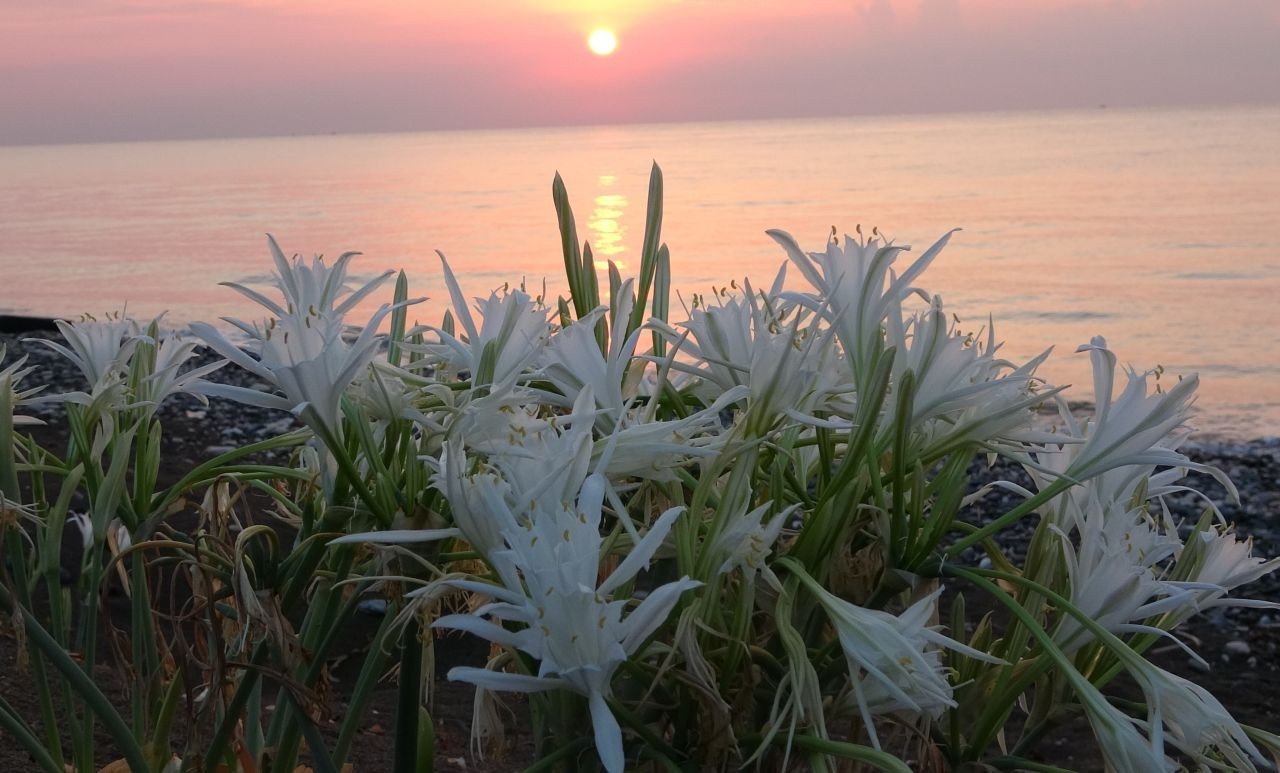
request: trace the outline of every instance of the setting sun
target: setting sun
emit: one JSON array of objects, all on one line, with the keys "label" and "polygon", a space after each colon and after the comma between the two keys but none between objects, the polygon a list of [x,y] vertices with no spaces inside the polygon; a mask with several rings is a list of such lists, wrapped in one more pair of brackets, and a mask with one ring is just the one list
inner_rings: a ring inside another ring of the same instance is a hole
[{"label": "setting sun", "polygon": [[595,54],[599,56],[607,56],[613,53],[617,47],[617,39],[615,34],[610,30],[602,28],[592,31],[588,38],[588,47]]}]

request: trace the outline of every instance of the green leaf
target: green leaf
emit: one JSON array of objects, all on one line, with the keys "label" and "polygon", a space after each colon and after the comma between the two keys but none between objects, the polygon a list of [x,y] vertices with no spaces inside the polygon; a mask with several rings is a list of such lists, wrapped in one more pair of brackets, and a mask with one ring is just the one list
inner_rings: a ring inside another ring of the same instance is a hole
[{"label": "green leaf", "polygon": [[554,177],[552,188],[553,200],[556,210],[567,279],[576,317],[580,318],[589,312],[594,307],[589,305],[583,285],[582,260],[576,229],[576,225],[566,189],[558,171]]},{"label": "green leaf", "polygon": [[408,299],[408,282],[406,273],[401,269],[396,282],[393,303],[397,304],[392,311],[388,343],[387,361],[395,366],[401,365],[403,339],[405,334],[407,318],[407,306],[401,304]]},{"label": "green leaf", "polygon": [[642,324],[657,267],[659,250],[661,242],[661,228],[663,216],[663,176],[660,168],[655,161],[651,168],[648,196],[645,231],[636,293],[637,299],[625,332],[628,336]]}]

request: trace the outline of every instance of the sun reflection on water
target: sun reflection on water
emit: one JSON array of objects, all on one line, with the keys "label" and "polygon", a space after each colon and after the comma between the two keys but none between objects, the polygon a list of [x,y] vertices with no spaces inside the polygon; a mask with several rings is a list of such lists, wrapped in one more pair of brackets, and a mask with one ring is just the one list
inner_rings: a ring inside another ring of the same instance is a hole
[{"label": "sun reflection on water", "polygon": [[[600,192],[594,198],[594,206],[587,224],[588,229],[591,233],[591,245],[593,254],[600,257],[594,263],[597,269],[606,269],[611,259],[620,269],[625,269],[627,264],[617,257],[627,251],[623,241],[628,228],[621,222],[628,201],[626,196],[618,193]],[[614,175],[605,174],[598,177],[598,185],[605,189],[612,187],[618,178]]]}]

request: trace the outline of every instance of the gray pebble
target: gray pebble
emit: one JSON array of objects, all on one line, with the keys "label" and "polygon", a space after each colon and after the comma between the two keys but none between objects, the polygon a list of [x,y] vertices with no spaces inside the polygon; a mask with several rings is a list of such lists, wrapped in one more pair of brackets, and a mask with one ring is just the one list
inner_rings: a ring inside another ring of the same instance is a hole
[{"label": "gray pebble", "polygon": [[1233,640],[1228,642],[1224,646],[1224,650],[1227,654],[1242,656],[1247,655],[1251,652],[1249,644],[1241,640]]}]

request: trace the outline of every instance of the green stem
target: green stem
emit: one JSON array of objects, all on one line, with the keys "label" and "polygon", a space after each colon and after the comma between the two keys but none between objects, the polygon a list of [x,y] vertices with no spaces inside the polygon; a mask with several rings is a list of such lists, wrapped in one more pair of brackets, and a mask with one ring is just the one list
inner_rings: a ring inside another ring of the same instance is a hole
[{"label": "green stem", "polygon": [[416,617],[405,626],[402,637],[394,749],[394,771],[414,771],[417,754],[417,736],[420,705],[422,646],[419,636],[420,627]]},{"label": "green stem", "polygon": [[1033,512],[1038,508],[1072,486],[1076,485],[1076,481],[1061,477],[1054,481],[1045,489],[985,526],[979,528],[947,548],[946,555],[950,557],[958,555],[966,549],[994,534],[1021,518]]},{"label": "green stem", "polygon": [[7,703],[0,699],[0,728],[17,740],[20,745],[29,753],[34,761],[47,773],[64,773],[64,766],[55,761],[43,742],[37,739],[33,731]]},{"label": "green stem", "polygon": [[[84,701],[92,716],[96,716],[102,720],[105,727],[132,770],[138,773],[145,773],[149,770],[145,756],[128,726],[93,681],[25,608],[19,607],[18,611],[22,617],[28,641],[34,644],[49,660]],[[0,587],[0,611],[11,615],[14,611],[14,602],[7,589]]]},{"label": "green stem", "polygon": [[529,767],[525,769],[524,773],[543,773],[551,770],[561,761],[569,759],[591,747],[593,740],[588,737],[582,737],[561,746],[554,751],[542,757]]},{"label": "green stem", "polygon": [[389,654],[385,648],[386,642],[394,616],[388,613],[384,615],[357,678],[344,715],[335,747],[332,756],[334,763],[341,768],[349,753],[359,721],[364,715],[364,708],[372,694]]},{"label": "green stem", "polygon": [[[780,746],[794,746],[806,751],[857,761],[891,773],[913,773],[903,761],[891,754],[866,746],[820,738],[803,734],[788,735],[779,733],[772,740],[772,744]],[[757,743],[762,739],[758,737],[741,739],[743,744]]]},{"label": "green stem", "polygon": [[[51,688],[42,655],[33,651],[30,655],[30,667],[40,708],[41,719],[48,751],[54,761],[61,765],[64,760],[59,729],[60,725],[54,708]],[[0,539],[4,544],[0,555],[8,554],[9,564],[16,575],[13,579],[19,602],[25,612],[31,605],[26,572],[26,558],[23,554],[16,527],[12,536],[7,529],[0,531]],[[51,596],[60,593],[60,585],[54,584],[49,591]]]}]

